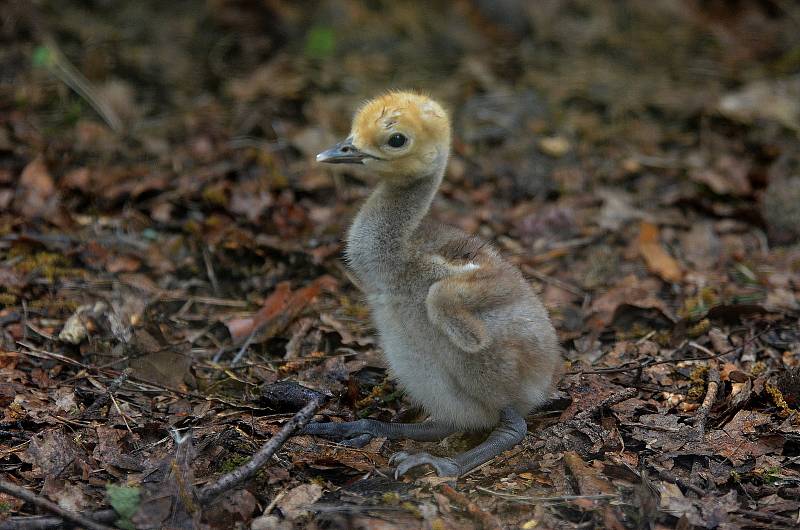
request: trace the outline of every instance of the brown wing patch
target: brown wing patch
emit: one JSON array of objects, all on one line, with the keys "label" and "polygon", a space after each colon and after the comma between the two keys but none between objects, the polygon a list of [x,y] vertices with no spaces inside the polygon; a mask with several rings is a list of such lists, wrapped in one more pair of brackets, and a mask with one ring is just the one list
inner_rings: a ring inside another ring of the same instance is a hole
[{"label": "brown wing patch", "polygon": [[481,255],[483,250],[487,247],[487,242],[472,236],[463,238],[459,238],[448,241],[438,249],[438,254],[449,261],[474,261]]}]

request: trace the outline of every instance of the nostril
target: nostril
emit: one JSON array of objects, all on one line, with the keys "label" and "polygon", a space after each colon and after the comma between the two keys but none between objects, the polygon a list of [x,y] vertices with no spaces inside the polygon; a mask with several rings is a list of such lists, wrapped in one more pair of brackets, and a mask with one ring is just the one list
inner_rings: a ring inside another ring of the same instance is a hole
[{"label": "nostril", "polygon": [[342,152],[346,153],[350,151],[350,148],[347,146],[343,146],[341,149]]}]

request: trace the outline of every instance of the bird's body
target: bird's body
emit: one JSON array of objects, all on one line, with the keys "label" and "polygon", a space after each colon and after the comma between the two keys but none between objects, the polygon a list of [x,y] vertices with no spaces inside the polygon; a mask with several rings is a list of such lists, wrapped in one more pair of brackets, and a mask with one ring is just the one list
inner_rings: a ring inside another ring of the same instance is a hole
[{"label": "bird's body", "polygon": [[[488,429],[498,424],[500,410],[509,405],[523,415],[546,400],[557,357],[537,355],[542,348],[558,351],[557,338],[542,305],[518,270],[504,261],[491,246],[456,229],[425,219],[406,242],[382,242],[388,247],[376,252],[375,241],[361,243],[369,237],[360,233],[373,224],[360,222],[360,217],[371,213],[363,208],[349,233],[347,249],[348,264],[364,291],[391,373],[412,400],[429,413],[432,419],[448,424],[459,430]],[[442,328],[447,325],[446,313],[458,310],[458,301],[435,296],[447,280],[468,293],[490,340],[479,348],[460,348]],[[373,196],[372,205],[378,209],[370,215],[384,215],[387,223],[404,219]],[[375,193],[383,199],[381,189]]]},{"label": "bird's body", "polygon": [[446,461],[426,454],[402,456],[405,469],[428,462],[440,472],[463,472],[524,437],[524,415],[547,399],[560,358],[557,337],[544,308],[518,269],[503,260],[493,247],[456,229],[438,224],[425,216],[443,177],[450,146],[449,119],[441,106],[424,96],[404,92],[387,94],[366,104],[355,118],[351,137],[335,148],[320,155],[321,162],[361,162],[382,177],[380,183],[362,207],[348,232],[346,253],[349,269],[365,294],[392,374],[406,391],[407,395],[431,416],[424,424],[391,424],[367,423],[311,425],[309,432],[325,434],[402,437],[431,440],[456,431],[497,428],[485,443],[471,451],[476,454]]}]

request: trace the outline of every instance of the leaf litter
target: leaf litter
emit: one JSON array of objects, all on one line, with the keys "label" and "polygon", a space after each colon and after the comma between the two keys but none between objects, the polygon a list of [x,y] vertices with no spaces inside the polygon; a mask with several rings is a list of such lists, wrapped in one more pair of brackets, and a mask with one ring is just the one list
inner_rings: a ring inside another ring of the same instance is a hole
[{"label": "leaf litter", "polygon": [[[287,2],[133,3],[87,8],[73,3],[17,4],[0,29],[0,68],[0,348],[0,463],[3,478],[72,511],[123,528],[293,528],[795,528],[800,510],[800,376],[800,222],[797,90],[797,9],[788,2],[710,3],[663,0],[639,6],[608,2],[396,3],[367,4],[342,0],[302,8]],[[452,161],[432,215],[493,241],[542,293],[564,346],[565,373],[550,403],[529,415],[526,442],[452,484],[435,478],[391,481],[387,457],[399,449],[452,455],[475,441],[469,434],[434,443],[373,441],[359,450],[306,436],[292,436],[255,476],[208,505],[198,501],[201,489],[242,465],[310,400],[322,400],[316,419],[415,421],[421,417],[386,373],[365,303],[341,267],[341,238],[371,182],[368,175],[315,167],[311,155],[346,133],[351,113],[365,96],[404,85],[427,90],[448,103],[456,124]],[[0,496],[0,529],[61,519],[4,491]]]}]

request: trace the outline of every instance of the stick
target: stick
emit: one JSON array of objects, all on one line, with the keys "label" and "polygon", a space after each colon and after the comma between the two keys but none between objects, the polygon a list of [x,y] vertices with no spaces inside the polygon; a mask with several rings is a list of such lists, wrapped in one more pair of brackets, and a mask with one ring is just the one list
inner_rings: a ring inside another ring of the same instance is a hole
[{"label": "stick", "polygon": [[482,509],[476,504],[471,501],[464,495],[456,491],[447,484],[442,484],[439,489],[447,498],[463,507],[477,523],[479,523],[484,530],[502,530],[502,526],[496,517]]},{"label": "stick", "polygon": [[588,419],[593,415],[602,409],[634,397],[638,394],[638,388],[625,388],[605,398],[588,409],[578,413],[571,419],[580,421]]},{"label": "stick", "polygon": [[797,521],[789,517],[787,517],[769,513],[764,513],[752,510],[737,508],[734,513],[738,513],[751,518],[759,520],[765,520],[788,525],[792,528],[797,528]]},{"label": "stick", "polygon": [[257,332],[258,328],[254,327],[250,334],[242,345],[238,352],[231,361],[231,365],[237,365],[242,358],[245,354],[247,349],[252,342]]},{"label": "stick", "polygon": [[533,504],[540,503],[562,503],[575,500],[603,500],[620,498],[618,494],[600,494],[578,495],[544,496],[540,497],[532,496],[521,496],[494,491],[480,486],[475,487],[480,491],[498,497],[504,500]]},{"label": "stick", "polygon": [[720,382],[720,373],[716,363],[713,363],[708,372],[708,388],[704,399],[696,414],[694,421],[694,425],[701,440],[703,438],[709,413],[715,401]]},{"label": "stick", "polygon": [[[65,524],[64,519],[54,516],[36,515],[38,516],[13,516],[4,521],[0,522],[0,530],[38,530],[52,528],[63,528]],[[114,509],[102,509],[90,513],[89,517],[97,522],[108,523],[112,523],[120,517]]]},{"label": "stick", "polygon": [[201,503],[209,503],[221,494],[252,478],[271,458],[295,430],[305,425],[318,409],[320,405],[320,399],[313,399],[287,422],[279,432],[262,445],[249,461],[231,472],[224,475],[215,482],[202,489],[199,495]]},{"label": "stick", "polygon": [[84,527],[90,530],[113,530],[109,527],[99,523],[82,515],[63,508],[49,500],[33,493],[22,487],[13,484],[4,480],[0,480],[0,491],[1,491],[56,514],[62,518]]},{"label": "stick", "polygon": [[209,253],[207,248],[203,248],[203,257],[208,277],[211,283],[214,294],[219,294],[219,286],[215,272],[211,261],[211,257]]},{"label": "stick", "polygon": [[634,388],[625,388],[614,393],[587,409],[578,413],[574,417],[563,422],[552,425],[539,433],[538,437],[546,441],[551,440],[563,449],[567,434],[570,429],[580,429],[586,427],[592,428],[592,423],[589,421],[593,415],[605,408],[634,397],[638,394],[638,389]]},{"label": "stick", "polygon": [[84,419],[93,414],[107,403],[110,399],[112,393],[117,391],[122,384],[127,380],[131,372],[131,369],[127,369],[110,383],[105,393],[101,395],[88,407],[84,410],[79,419]]},{"label": "stick", "polygon": [[[565,372],[564,375],[613,374],[639,370],[662,364],[668,364],[677,363],[685,361],[696,361],[713,360],[725,356],[745,347],[753,342],[773,328],[769,326],[752,337],[746,340],[741,344],[719,353],[702,357],[669,359],[656,361],[651,360],[643,362],[633,361],[627,362],[615,367],[600,368],[593,370],[574,370]],[[707,351],[710,351],[692,341],[688,345],[697,349],[702,348]]]},{"label": "stick", "polygon": [[645,461],[646,465],[657,472],[660,477],[668,482],[672,483],[691,491],[698,495],[701,498],[708,494],[707,492],[701,488],[679,477],[671,472],[656,465],[649,461]]}]

